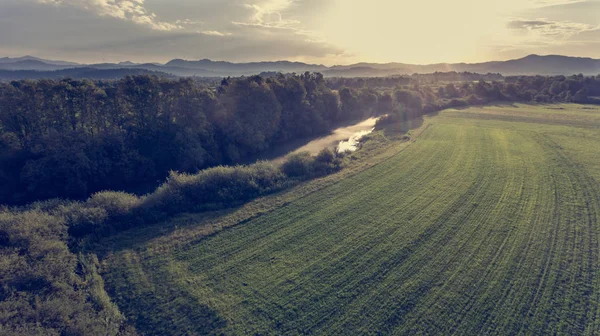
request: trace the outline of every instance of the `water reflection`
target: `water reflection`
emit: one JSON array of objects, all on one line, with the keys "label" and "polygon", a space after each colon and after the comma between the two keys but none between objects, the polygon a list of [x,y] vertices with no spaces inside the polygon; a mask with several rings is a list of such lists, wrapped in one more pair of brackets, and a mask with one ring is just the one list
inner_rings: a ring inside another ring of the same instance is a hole
[{"label": "water reflection", "polygon": [[300,139],[277,147],[268,152],[264,153],[246,163],[251,163],[260,160],[270,160],[276,162],[282,162],[288,154],[302,152],[308,152],[312,155],[317,155],[323,148],[329,148],[336,151],[341,144],[340,142],[349,142],[353,140],[357,141],[365,135],[371,133],[373,130],[378,118],[372,118],[362,121],[356,124],[336,129],[326,136],[314,139]]},{"label": "water reflection", "polygon": [[351,136],[348,140],[342,141],[339,144],[337,148],[337,152],[340,153],[346,152],[348,151],[352,152],[357,150],[360,140],[365,136],[373,132],[374,128],[369,129],[371,130],[366,130],[358,132]]}]

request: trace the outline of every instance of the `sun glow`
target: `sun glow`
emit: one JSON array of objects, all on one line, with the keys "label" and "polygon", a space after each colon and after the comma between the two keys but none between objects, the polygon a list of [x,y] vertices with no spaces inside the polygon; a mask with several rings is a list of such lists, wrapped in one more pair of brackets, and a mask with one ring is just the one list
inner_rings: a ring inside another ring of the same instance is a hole
[{"label": "sun glow", "polygon": [[508,18],[515,12],[515,8],[530,8],[533,4],[522,1],[492,1],[470,0],[448,1],[425,0],[416,2],[412,1],[374,0],[349,4],[342,0],[336,0],[336,4],[330,8],[317,28],[330,41],[349,51],[357,59],[385,62],[401,60],[405,62],[419,63],[454,62],[475,62],[489,59],[490,46],[509,42],[510,36],[506,29]]}]

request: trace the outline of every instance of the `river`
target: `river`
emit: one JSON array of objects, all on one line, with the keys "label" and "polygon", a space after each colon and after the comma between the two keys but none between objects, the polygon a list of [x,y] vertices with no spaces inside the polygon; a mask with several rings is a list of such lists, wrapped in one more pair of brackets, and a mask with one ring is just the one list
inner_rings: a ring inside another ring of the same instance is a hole
[{"label": "river", "polygon": [[276,162],[282,162],[286,156],[292,153],[304,152],[308,152],[314,155],[318,154],[323,148],[329,148],[336,151],[339,146],[343,150],[355,150],[357,144],[361,137],[371,132],[374,128],[378,118],[371,118],[349,126],[341,127],[322,137],[314,139],[306,139],[295,141],[279,147],[262,155],[258,160],[270,160]]}]

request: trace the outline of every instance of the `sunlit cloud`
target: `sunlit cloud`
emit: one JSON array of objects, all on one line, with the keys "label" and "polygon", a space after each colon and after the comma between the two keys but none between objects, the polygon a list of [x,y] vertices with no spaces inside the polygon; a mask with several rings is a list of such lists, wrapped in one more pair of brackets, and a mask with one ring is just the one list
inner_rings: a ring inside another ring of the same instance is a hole
[{"label": "sunlit cloud", "polygon": [[508,22],[507,27],[511,29],[526,29],[531,30],[546,26],[551,24],[550,22],[539,20],[513,20],[513,21]]},{"label": "sunlit cloud", "polygon": [[204,23],[203,21],[187,19],[183,19],[183,20],[180,19],[174,22],[178,26],[189,26],[200,25],[200,26],[204,25]]},{"label": "sunlit cloud", "polygon": [[233,21],[232,23],[239,26],[249,26],[271,28],[282,28],[299,29],[300,22],[296,20],[285,19],[282,14],[283,11],[289,8],[294,2],[290,0],[270,0],[266,1],[260,1],[256,3],[247,3],[243,6],[250,11],[247,21]]},{"label": "sunlit cloud", "polygon": [[198,33],[209,36],[231,36],[232,34],[233,33],[226,32],[222,32],[211,30],[213,31],[198,31]]},{"label": "sunlit cloud", "polygon": [[528,20],[517,19],[515,20],[511,20],[507,25],[508,28],[522,34],[527,37],[537,39],[542,41],[559,43],[581,33],[598,29],[598,26],[582,23],[566,21],[552,21],[544,19]]},{"label": "sunlit cloud", "polygon": [[569,4],[586,2],[586,0],[534,0],[530,2],[535,6],[540,7],[555,6]]},{"label": "sunlit cloud", "polygon": [[127,21],[130,21],[136,24],[147,26],[154,30],[164,31],[168,31],[181,28],[181,25],[160,21],[155,13],[149,12],[144,6],[144,0],[37,0],[39,3],[60,6],[71,6],[81,8],[95,13],[101,16],[107,16]]}]

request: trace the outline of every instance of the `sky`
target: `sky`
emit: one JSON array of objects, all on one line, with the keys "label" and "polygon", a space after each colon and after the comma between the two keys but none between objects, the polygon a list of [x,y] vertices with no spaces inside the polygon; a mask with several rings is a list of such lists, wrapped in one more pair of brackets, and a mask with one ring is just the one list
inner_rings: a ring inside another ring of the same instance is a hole
[{"label": "sky", "polygon": [[27,55],[88,63],[129,61],[140,62],[164,62],[177,58],[193,60],[208,59],[238,62],[287,60],[329,65],[363,62],[397,62],[418,64],[472,62],[513,59],[532,54],[556,54],[600,58],[600,0],[341,0],[0,0],[0,57],[13,57]]}]

